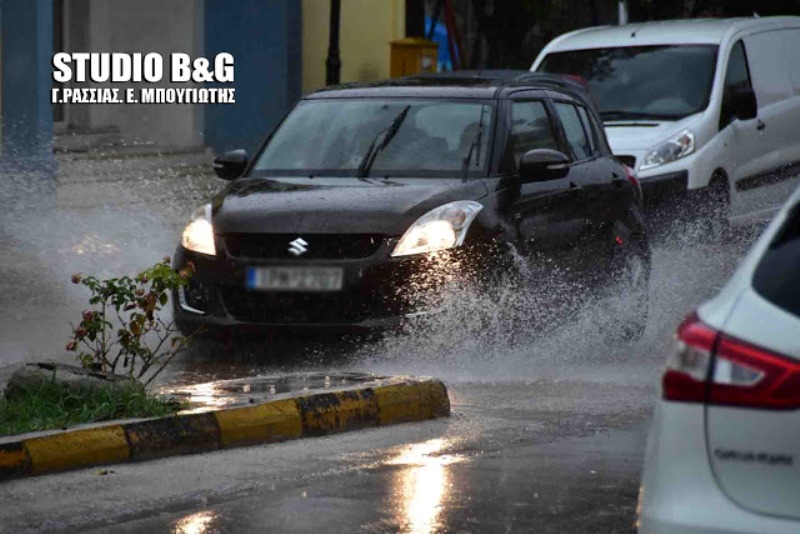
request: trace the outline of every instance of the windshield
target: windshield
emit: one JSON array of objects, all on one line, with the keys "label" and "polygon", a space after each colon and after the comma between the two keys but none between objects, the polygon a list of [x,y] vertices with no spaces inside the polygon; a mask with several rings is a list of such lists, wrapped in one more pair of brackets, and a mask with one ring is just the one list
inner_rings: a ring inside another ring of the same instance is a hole
[{"label": "windshield", "polygon": [[717,47],[710,45],[671,45],[665,46],[619,47],[570,51],[548,54],[539,67],[539,71],[560,74],[577,75],[588,81],[602,117],[605,121],[637,119],[676,120],[704,110],[708,105],[715,67]]},{"label": "windshield", "polygon": [[488,152],[495,107],[491,102],[405,99],[334,99],[301,101],[290,113],[271,138],[254,166],[254,176],[279,174],[291,176],[310,175],[378,177],[401,176],[429,177],[485,175],[489,156]]}]

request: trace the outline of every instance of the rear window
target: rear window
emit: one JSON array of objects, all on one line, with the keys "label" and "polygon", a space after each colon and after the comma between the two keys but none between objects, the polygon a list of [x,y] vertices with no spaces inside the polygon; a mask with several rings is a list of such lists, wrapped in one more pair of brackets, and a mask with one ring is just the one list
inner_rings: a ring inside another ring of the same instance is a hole
[{"label": "rear window", "polygon": [[786,223],[776,236],[764,255],[754,275],[753,284],[754,289],[764,298],[793,315],[800,316],[800,205],[796,205],[790,213]]}]

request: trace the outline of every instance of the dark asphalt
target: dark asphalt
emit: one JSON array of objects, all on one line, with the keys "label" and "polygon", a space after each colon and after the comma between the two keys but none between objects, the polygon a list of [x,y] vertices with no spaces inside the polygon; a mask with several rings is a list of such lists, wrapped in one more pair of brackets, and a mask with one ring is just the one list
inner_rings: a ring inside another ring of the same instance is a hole
[{"label": "dark asphalt", "polygon": [[[348,453],[349,443],[360,438],[339,436],[294,445],[309,462],[299,461],[284,472],[268,466],[271,458],[282,459],[281,447],[259,451],[263,475],[251,489],[220,495],[196,490],[209,482],[193,476],[196,483],[181,492],[184,498],[201,499],[201,504],[158,506],[131,515],[74,525],[67,530],[84,531],[94,526],[97,532],[358,532],[630,532],[633,525],[646,424],[653,393],[651,387],[575,382],[492,385],[466,384],[453,388],[454,414],[450,420],[368,431],[360,436],[368,449]],[[230,469],[214,475],[240,480],[242,464],[235,458]],[[205,462],[229,461],[231,452],[205,456]],[[160,468],[169,473],[181,468],[167,459]],[[108,476],[126,480],[127,466]],[[627,390],[625,402],[619,401],[619,388]],[[231,480],[219,480],[219,486],[229,486]],[[139,488],[130,488],[135,501]]]},{"label": "dark asphalt", "polygon": [[646,424],[640,423],[624,429],[603,432],[590,437],[565,439],[555,443],[532,445],[520,443],[500,451],[468,451],[416,458],[416,452],[434,450],[442,442],[436,438],[407,448],[406,457],[368,469],[330,474],[294,483],[276,484],[276,488],[201,507],[194,511],[160,513],[154,517],[118,524],[107,530],[138,532],[356,532],[589,532],[632,532]]}]

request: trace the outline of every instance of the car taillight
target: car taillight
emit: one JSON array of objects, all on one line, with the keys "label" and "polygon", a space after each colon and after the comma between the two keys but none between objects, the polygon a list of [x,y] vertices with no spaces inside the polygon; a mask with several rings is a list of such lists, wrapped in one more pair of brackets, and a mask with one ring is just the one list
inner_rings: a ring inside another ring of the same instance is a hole
[{"label": "car taillight", "polygon": [[634,172],[631,168],[626,165],[625,167],[626,171],[627,179],[634,187],[637,192],[639,200],[643,199],[642,198],[642,191],[641,186],[639,181],[636,177]]},{"label": "car taillight", "polygon": [[677,331],[677,343],[674,351],[668,360],[666,369],[662,379],[662,393],[665,400],[692,402],[704,402],[706,394],[706,384],[714,346],[718,333],[698,320],[698,316],[693,314],[683,321]]},{"label": "car taillight", "polygon": [[702,323],[696,315],[692,315],[679,326],[677,348],[669,360],[662,381],[662,393],[665,400],[768,409],[795,409],[800,407],[800,362],[782,356],[719,332]]}]

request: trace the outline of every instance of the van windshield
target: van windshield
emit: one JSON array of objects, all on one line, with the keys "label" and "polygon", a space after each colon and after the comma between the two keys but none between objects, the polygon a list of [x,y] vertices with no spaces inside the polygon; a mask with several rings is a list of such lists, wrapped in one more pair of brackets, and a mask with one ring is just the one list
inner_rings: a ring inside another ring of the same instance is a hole
[{"label": "van windshield", "polygon": [[715,70],[717,47],[713,45],[660,45],[653,46],[601,48],[560,52],[548,54],[537,69],[543,72],[580,76],[588,82],[599,109],[601,117],[606,121],[645,119],[660,120],[676,120],[704,110],[708,105]]},{"label": "van windshield", "polygon": [[254,176],[279,174],[289,176],[309,175],[375,177],[444,177],[485,175],[488,166],[491,135],[494,118],[494,104],[490,101],[462,101],[439,99],[332,98],[300,101],[275,132],[254,165]]}]

